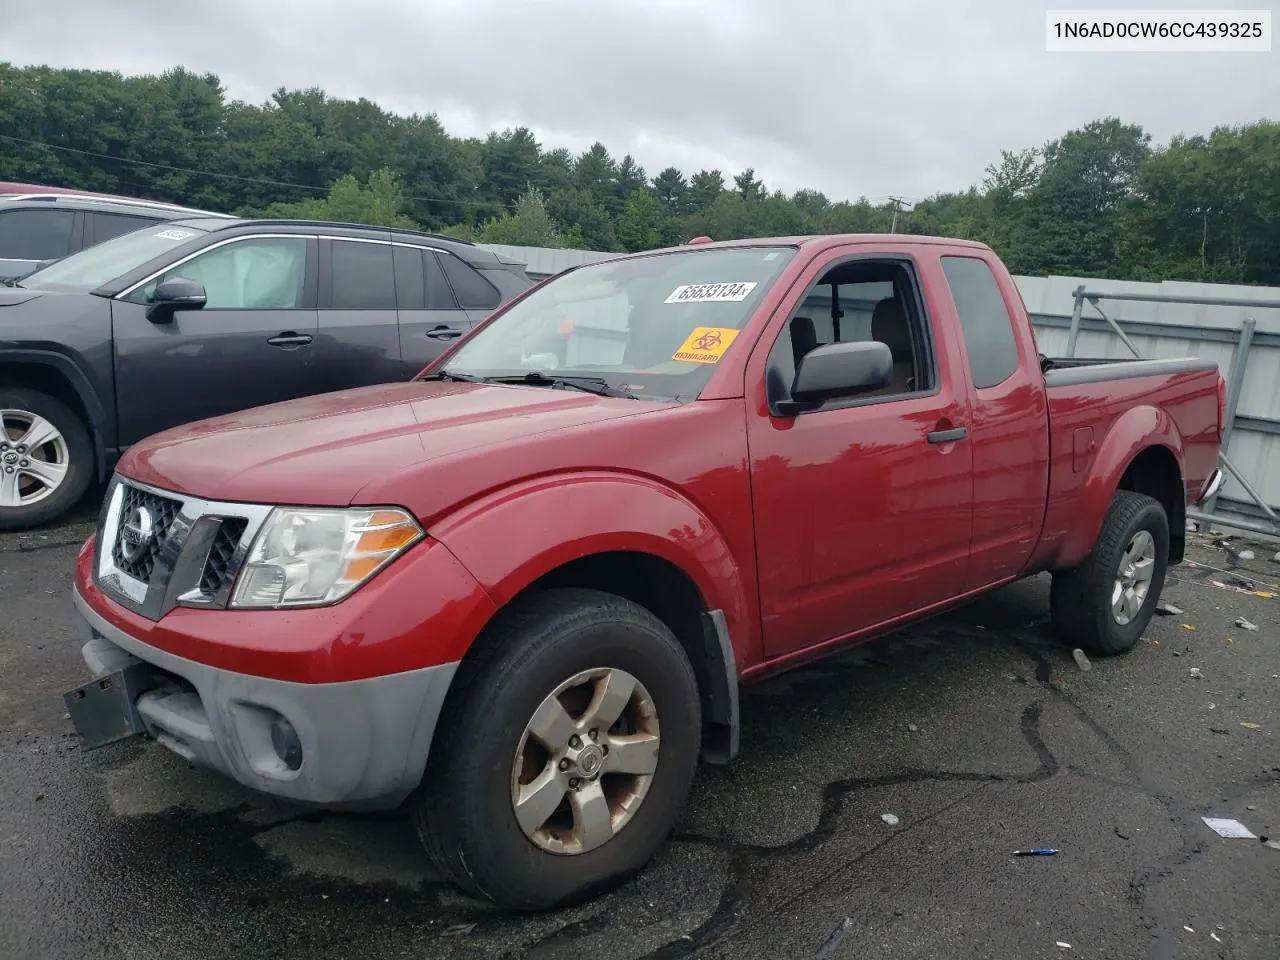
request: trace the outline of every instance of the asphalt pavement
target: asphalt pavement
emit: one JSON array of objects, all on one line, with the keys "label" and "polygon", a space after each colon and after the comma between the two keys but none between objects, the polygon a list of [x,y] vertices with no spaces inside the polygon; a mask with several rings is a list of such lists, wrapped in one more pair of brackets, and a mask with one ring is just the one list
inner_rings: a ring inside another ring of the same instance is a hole
[{"label": "asphalt pavement", "polygon": [[[75,522],[27,535],[0,535],[0,956],[9,960],[238,958],[789,958],[1280,958],[1280,852],[1255,839],[1222,839],[1201,821],[1203,816],[1238,819],[1255,834],[1280,836],[1280,575],[1272,545],[1235,569],[1227,551],[1200,537],[1164,593],[1184,613],[1158,617],[1133,653],[1080,668],[1046,631],[1047,578],[1012,585],[954,614],[745,691],[741,758],[729,768],[703,768],[677,833],[639,879],[582,907],[532,916],[505,915],[433,878],[404,817],[332,815],[275,803],[187,765],[152,742],[134,742],[84,754],[65,719],[61,694],[87,675],[69,631],[69,585],[74,553],[89,531],[91,504]],[[1014,857],[1014,849],[1057,847],[1055,856]]]}]

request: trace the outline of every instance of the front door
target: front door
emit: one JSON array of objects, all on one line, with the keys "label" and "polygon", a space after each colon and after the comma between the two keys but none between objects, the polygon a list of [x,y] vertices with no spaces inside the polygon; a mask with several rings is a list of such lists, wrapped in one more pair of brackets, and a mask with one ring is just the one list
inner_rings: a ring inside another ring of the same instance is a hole
[{"label": "front door", "polygon": [[[926,315],[918,270],[909,258],[850,259],[846,253],[811,268],[803,287],[763,362],[748,367],[748,431],[765,657],[776,657],[833,641],[956,596],[966,581],[972,525],[972,454],[960,428],[968,421],[967,389],[935,317]],[[825,403],[821,408],[788,417],[771,411],[769,399],[787,399],[798,356],[823,343],[870,339],[884,341],[894,353],[894,381],[873,395]]]},{"label": "front door", "polygon": [[[317,323],[315,304],[315,241],[302,236],[241,237],[195,254],[112,305],[120,448],[172,426],[317,392],[315,358]],[[208,300],[203,309],[177,311],[168,323],[153,323],[146,318],[147,301],[160,281],[180,276],[202,283]]]}]

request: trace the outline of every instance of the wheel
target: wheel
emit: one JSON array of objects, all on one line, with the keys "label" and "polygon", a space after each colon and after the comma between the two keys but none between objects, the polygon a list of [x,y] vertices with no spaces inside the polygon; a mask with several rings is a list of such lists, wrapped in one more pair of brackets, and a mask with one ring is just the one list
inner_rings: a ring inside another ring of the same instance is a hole
[{"label": "wheel", "polygon": [[1116,493],[1106,515],[1097,542],[1088,557],[1076,568],[1054,573],[1051,591],[1051,620],[1062,641],[1100,655],[1116,655],[1130,650],[1148,626],[1163,588],[1167,571],[1170,539],[1168,517],[1162,505],[1149,496],[1121,490]]},{"label": "wheel", "polygon": [[701,712],[696,677],[687,655],[669,629],[645,609],[617,596],[593,590],[561,589],[535,595],[501,613],[460,671],[436,734],[424,783],[409,805],[423,844],[449,880],[510,910],[537,910],[578,902],[629,879],[649,861],[674,827],[691,786],[701,745]]},{"label": "wheel", "polygon": [[94,473],[94,450],[88,431],[77,415],[65,404],[51,396],[28,388],[0,388],[0,530],[20,530],[33,528],[54,520],[76,504],[88,488]]}]

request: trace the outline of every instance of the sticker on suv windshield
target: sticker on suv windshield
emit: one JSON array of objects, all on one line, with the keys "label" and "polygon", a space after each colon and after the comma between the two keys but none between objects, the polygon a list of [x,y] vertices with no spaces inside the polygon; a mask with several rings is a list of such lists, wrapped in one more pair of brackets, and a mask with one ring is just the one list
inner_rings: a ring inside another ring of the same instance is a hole
[{"label": "sticker on suv windshield", "polygon": [[197,235],[193,232],[179,229],[167,229],[156,232],[153,237],[174,240],[184,240]]},{"label": "sticker on suv windshield", "polygon": [[688,284],[677,287],[665,300],[664,304],[702,302],[739,302],[745,300],[756,286],[757,282],[725,282],[719,283]]},{"label": "sticker on suv windshield", "polygon": [[672,360],[708,364],[717,363],[722,357],[738,334],[739,329],[699,327],[694,329],[687,339],[673,355]]}]

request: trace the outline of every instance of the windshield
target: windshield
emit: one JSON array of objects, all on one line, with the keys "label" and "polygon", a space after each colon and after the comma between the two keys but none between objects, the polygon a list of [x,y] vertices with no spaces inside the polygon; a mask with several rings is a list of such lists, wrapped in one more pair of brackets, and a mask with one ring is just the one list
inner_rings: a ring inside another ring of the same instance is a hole
[{"label": "windshield", "polygon": [[25,288],[65,287],[88,291],[99,287],[205,232],[189,226],[177,227],[158,223],[106,241],[64,258],[23,278],[20,285]]},{"label": "windshield", "polygon": [[534,372],[560,377],[591,376],[617,390],[640,398],[689,399],[696,397],[780,272],[796,253],[792,247],[749,247],[693,249],[601,263],[580,268],[550,281],[514,305],[466,341],[444,365],[443,374],[482,378],[519,376]]}]

